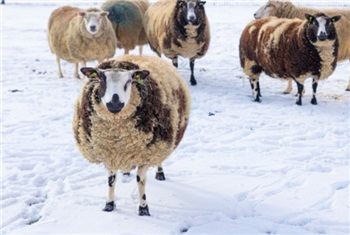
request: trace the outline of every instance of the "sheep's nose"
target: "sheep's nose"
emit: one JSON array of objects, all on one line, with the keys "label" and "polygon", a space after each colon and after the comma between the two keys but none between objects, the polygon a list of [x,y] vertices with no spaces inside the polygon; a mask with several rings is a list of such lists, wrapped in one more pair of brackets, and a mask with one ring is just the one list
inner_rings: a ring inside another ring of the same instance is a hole
[{"label": "sheep's nose", "polygon": [[318,37],[319,40],[321,41],[325,41],[327,38],[327,34],[325,32],[321,32],[321,33]]},{"label": "sheep's nose", "polygon": [[196,19],[194,16],[190,16],[189,18],[189,22],[194,23]]},{"label": "sheep's nose", "polygon": [[95,30],[96,32],[96,27],[97,26],[94,25],[90,26],[90,30],[94,32]]},{"label": "sheep's nose", "polygon": [[107,107],[109,111],[113,113],[117,113],[121,111],[124,107],[124,103],[122,103],[120,102],[118,94],[114,94],[111,101],[107,103]]}]

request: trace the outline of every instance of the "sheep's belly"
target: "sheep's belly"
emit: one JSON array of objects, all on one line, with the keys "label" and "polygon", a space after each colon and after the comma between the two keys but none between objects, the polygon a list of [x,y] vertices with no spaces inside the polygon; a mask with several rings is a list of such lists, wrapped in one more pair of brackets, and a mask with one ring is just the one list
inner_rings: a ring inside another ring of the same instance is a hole
[{"label": "sheep's belly", "polygon": [[172,148],[166,143],[160,141],[147,145],[152,139],[152,133],[146,134],[135,129],[131,130],[123,130],[117,129],[114,132],[111,127],[109,133],[96,131],[92,133],[93,156],[97,162],[103,162],[107,169],[114,170],[120,169],[123,170],[129,170],[134,165],[138,165],[143,164],[151,166],[159,164],[172,152]]},{"label": "sheep's belly", "polygon": [[181,47],[177,46],[178,45],[172,44],[172,46],[173,50],[177,52],[178,54],[179,55],[185,58],[192,58],[197,57],[199,52],[201,52],[202,47],[204,46],[204,42],[203,42],[199,44],[193,39],[185,41],[180,41]]}]

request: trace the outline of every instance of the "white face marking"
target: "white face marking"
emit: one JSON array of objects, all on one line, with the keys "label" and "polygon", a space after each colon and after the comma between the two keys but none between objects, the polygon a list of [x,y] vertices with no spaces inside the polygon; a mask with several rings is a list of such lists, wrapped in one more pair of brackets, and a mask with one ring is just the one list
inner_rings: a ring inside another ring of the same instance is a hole
[{"label": "white face marking", "polygon": [[101,18],[103,17],[97,12],[86,12],[86,13],[84,17],[84,21],[86,28],[88,32],[94,35],[95,34],[98,32],[102,21]]},{"label": "white face marking", "polygon": [[107,103],[111,102],[113,98],[114,95],[118,95],[120,103],[124,103],[124,108],[128,103],[130,98],[131,92],[132,71],[105,71],[104,73],[106,77],[106,89],[105,94],[101,99],[104,105],[107,106]]},{"label": "white face marking", "polygon": [[326,29],[326,25],[327,21],[325,18],[321,17],[317,17],[316,20],[318,22],[318,26],[317,37],[321,36],[322,34],[328,36]]},{"label": "white face marking", "polygon": [[187,4],[187,20],[190,22],[194,22],[196,19],[195,11],[195,7],[197,3],[195,2],[189,2],[185,3]]},{"label": "white face marking", "polygon": [[270,16],[270,12],[272,8],[272,5],[268,2],[257,10],[254,15],[255,19],[259,19],[264,18]]}]

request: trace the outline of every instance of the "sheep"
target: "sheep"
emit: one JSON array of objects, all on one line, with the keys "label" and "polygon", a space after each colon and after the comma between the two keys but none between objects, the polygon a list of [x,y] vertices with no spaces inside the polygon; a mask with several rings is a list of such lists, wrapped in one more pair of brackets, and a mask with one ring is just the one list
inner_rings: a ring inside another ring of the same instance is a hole
[{"label": "sheep", "polygon": [[326,78],[332,74],[336,66],[338,47],[338,40],[334,23],[339,20],[342,16],[327,17],[324,13],[320,13],[313,15],[305,14],[307,20],[293,19],[284,19],[273,17],[255,20],[248,24],[241,35],[239,47],[240,62],[244,72],[250,79],[254,100],[260,103],[260,95],[259,77],[262,71],[273,78],[292,79],[297,83],[298,91],[297,105],[302,105],[302,92],[304,88],[304,81],[309,77],[313,77],[313,96],[311,102],[313,105],[317,105],[316,93],[318,81]]},{"label": "sheep", "polygon": [[58,75],[61,79],[63,76],[60,63],[60,58],[75,64],[74,78],[79,78],[78,70],[79,62],[86,66],[86,62],[97,60],[101,62],[105,59],[113,57],[116,49],[117,43],[112,26],[107,17],[108,13],[95,8],[84,10],[77,8],[68,6],[64,6],[53,11],[49,19],[48,26],[48,41],[52,53],[56,54],[56,59],[58,66]]},{"label": "sheep", "polygon": [[[275,16],[281,18],[295,18],[304,19],[304,13],[314,14],[320,11],[328,15],[340,15],[343,17],[341,21],[336,24],[336,28],[338,36],[339,43],[338,58],[338,62],[346,60],[350,61],[350,9],[347,10],[343,9],[324,9],[320,10],[311,8],[301,7],[294,6],[290,1],[270,0],[258,10],[254,15],[255,19],[259,19],[270,16]],[[292,89],[292,81],[288,80],[288,85],[284,93],[289,94]],[[349,81],[346,91],[350,91],[350,76]]]},{"label": "sheep", "polygon": [[199,0],[160,0],[149,7],[145,14],[144,25],[151,49],[160,57],[162,53],[167,57],[171,59],[174,66],[178,68],[178,56],[189,58],[191,73],[190,85],[196,85],[197,82],[194,76],[194,67],[195,59],[204,57],[209,47],[210,41],[210,34],[209,23],[205,13],[204,5],[207,2]]},{"label": "sheep", "polygon": [[118,41],[117,46],[119,48],[124,48],[124,54],[129,54],[129,51],[134,49],[138,44],[139,48],[139,54],[142,55],[143,45],[147,45],[148,41],[143,25],[143,21],[144,15],[149,5],[148,0],[108,0],[102,4],[101,8],[105,11],[109,12],[108,18],[109,18],[113,26],[114,31]]},{"label": "sheep", "polygon": [[117,170],[128,171],[134,166],[138,166],[137,173],[137,183],[139,191],[139,215],[146,216],[150,215],[145,193],[146,173],[150,166],[159,165],[179,144],[184,134],[189,120],[190,104],[190,93],[186,84],[171,64],[155,56],[141,56],[125,55],[102,63],[96,68],[85,67],[80,70],[90,79],[84,86],[76,103],[73,122],[73,131],[77,146],[85,158],[92,163],[103,163],[108,171],[108,182],[109,188],[106,206],[102,210],[108,212],[114,210],[114,193]]}]

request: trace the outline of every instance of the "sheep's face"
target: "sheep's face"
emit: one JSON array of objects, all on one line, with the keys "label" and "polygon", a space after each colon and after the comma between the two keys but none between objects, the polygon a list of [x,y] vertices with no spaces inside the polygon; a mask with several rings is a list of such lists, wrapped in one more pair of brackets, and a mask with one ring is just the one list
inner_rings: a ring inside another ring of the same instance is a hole
[{"label": "sheep's face", "polygon": [[102,70],[91,68],[82,68],[81,72],[88,77],[91,81],[99,84],[97,95],[98,95],[102,103],[111,113],[115,114],[121,112],[123,108],[127,105],[130,99],[132,82],[142,82],[150,73],[146,70],[138,70],[134,71],[118,70],[112,69]]},{"label": "sheep's face", "polygon": [[324,41],[328,39],[333,40],[336,38],[336,34],[335,27],[334,23],[338,21],[341,17],[341,16],[328,17],[322,13],[317,13],[319,14],[313,15],[305,14],[305,16],[308,21],[308,36],[311,41],[311,42],[315,43],[317,41]]},{"label": "sheep's face", "polygon": [[269,0],[271,1],[269,1],[257,10],[254,14],[255,19],[259,19],[271,16],[277,16],[278,9],[282,7],[283,3],[279,1]]},{"label": "sheep's face", "polygon": [[205,1],[195,0],[178,0],[176,4],[177,17],[183,21],[187,24],[198,24],[200,23],[201,15],[205,14],[204,6],[206,2]]},{"label": "sheep's face", "polygon": [[99,33],[98,32],[100,28],[104,17],[108,15],[108,12],[103,12],[105,11],[99,12],[89,12],[83,11],[79,13],[81,17],[83,17],[84,24],[86,29],[89,33],[93,35],[97,33]]}]

